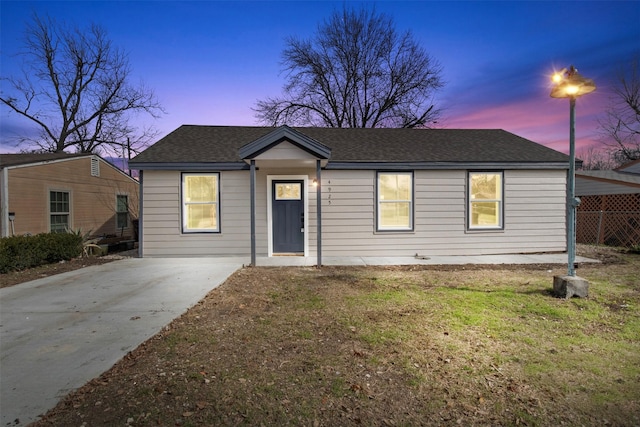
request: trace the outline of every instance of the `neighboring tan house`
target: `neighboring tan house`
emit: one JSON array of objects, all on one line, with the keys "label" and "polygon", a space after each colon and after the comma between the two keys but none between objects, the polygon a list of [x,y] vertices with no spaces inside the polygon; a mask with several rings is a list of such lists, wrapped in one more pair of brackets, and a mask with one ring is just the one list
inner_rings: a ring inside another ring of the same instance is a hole
[{"label": "neighboring tan house", "polygon": [[576,196],[580,197],[581,201],[577,211],[577,225],[576,230],[577,242],[582,243],[629,247],[640,245],[640,160],[635,160],[613,170],[576,171]]},{"label": "neighboring tan house", "polygon": [[211,126],[187,126],[178,128],[130,161],[130,168],[140,170],[141,192],[141,255],[146,257],[251,255],[254,265],[256,256],[297,255],[316,257],[320,265],[322,256],[368,256],[469,255],[566,251],[566,195],[568,156],[502,130],[315,128]]},{"label": "neighboring tan house", "polygon": [[138,210],[139,186],[138,182],[97,155],[87,154],[46,153],[42,154],[0,154],[0,220],[2,236],[45,233],[50,232],[80,231],[96,236],[100,235],[133,236],[132,220],[137,218]]}]

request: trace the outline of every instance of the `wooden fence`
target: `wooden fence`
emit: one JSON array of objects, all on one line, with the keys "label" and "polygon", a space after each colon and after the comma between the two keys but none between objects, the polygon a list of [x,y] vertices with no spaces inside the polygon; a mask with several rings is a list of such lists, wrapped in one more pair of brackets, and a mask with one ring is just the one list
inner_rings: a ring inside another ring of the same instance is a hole
[{"label": "wooden fence", "polygon": [[582,196],[577,212],[576,241],[579,243],[626,247],[640,246],[640,194],[622,194],[614,195]]}]

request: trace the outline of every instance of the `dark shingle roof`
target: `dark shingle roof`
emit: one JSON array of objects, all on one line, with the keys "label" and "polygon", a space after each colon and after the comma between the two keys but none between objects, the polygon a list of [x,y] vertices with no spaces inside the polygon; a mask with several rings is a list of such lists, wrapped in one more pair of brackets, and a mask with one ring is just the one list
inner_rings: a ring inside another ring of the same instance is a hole
[{"label": "dark shingle roof", "polygon": [[0,154],[0,167],[16,166],[49,161],[65,159],[76,157],[92,156],[89,153],[75,154],[60,152],[58,153],[37,153],[15,154]]},{"label": "dark shingle roof", "polygon": [[[567,163],[569,156],[503,130],[489,129],[417,129],[357,128],[293,128],[331,149],[330,163],[341,162],[349,163],[374,162],[406,163],[410,162],[495,163]],[[132,163],[144,170],[144,164],[163,163],[208,163],[243,162],[237,153],[241,147],[275,130],[271,127],[207,126],[183,125],[132,159]]]}]

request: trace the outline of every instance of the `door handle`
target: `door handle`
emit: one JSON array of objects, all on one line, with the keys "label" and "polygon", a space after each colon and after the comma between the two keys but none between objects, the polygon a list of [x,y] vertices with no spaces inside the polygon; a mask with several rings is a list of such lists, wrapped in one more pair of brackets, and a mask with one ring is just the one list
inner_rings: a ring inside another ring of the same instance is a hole
[{"label": "door handle", "polygon": [[304,232],[304,213],[301,213],[301,219],[300,217],[301,223],[301,232]]}]

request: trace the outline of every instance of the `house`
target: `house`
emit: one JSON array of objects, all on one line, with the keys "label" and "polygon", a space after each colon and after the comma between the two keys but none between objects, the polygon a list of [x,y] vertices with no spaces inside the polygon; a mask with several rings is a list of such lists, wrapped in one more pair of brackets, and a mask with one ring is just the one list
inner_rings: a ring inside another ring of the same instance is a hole
[{"label": "house", "polygon": [[97,155],[89,154],[46,153],[42,154],[0,154],[0,210],[1,236],[5,236],[54,232],[63,232],[67,230],[89,232],[93,235],[135,236],[132,221],[138,214],[139,185],[137,181]]},{"label": "house", "polygon": [[302,255],[317,258],[319,265],[323,256],[374,256],[467,255],[566,251],[566,199],[568,156],[503,130],[315,128],[215,126],[183,125],[132,159],[129,167],[140,170],[141,192],[140,255],[150,257],[250,255],[253,265],[257,256]]},{"label": "house", "polygon": [[635,160],[613,170],[576,171],[576,194],[581,200],[577,213],[576,238],[578,243],[599,244],[605,244],[613,246],[624,246],[628,247],[640,245],[640,160]]}]

